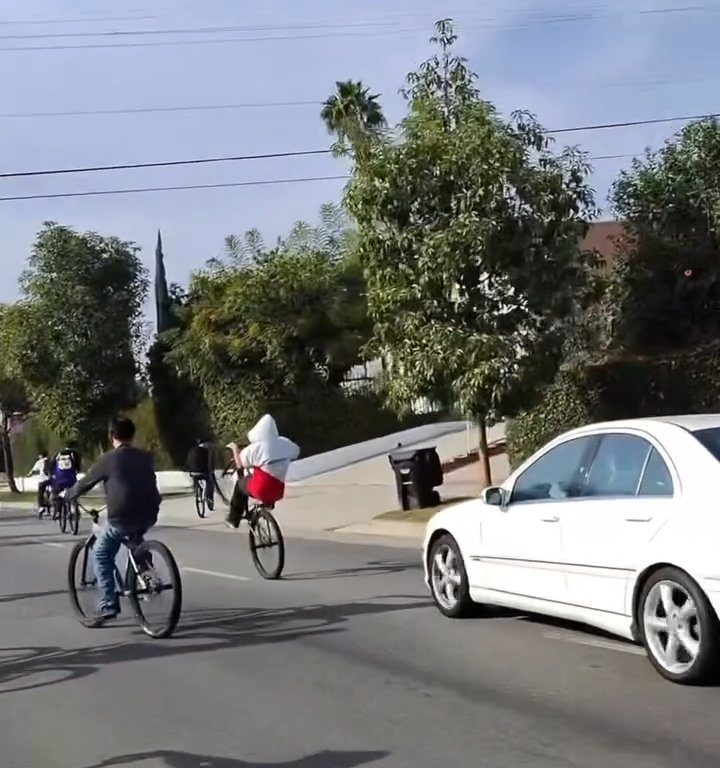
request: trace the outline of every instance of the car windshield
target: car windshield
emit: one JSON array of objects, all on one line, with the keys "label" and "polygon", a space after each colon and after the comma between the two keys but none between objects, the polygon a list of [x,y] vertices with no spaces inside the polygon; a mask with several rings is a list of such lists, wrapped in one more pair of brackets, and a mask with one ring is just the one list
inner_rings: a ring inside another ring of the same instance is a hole
[{"label": "car windshield", "polygon": [[720,428],[717,427],[700,430],[693,432],[694,435],[711,454],[720,462]]}]

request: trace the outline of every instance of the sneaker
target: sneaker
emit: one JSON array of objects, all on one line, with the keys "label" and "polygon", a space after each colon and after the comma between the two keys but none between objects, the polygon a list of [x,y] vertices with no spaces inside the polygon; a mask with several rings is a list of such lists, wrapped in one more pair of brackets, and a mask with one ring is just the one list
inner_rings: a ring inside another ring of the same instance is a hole
[{"label": "sneaker", "polygon": [[231,519],[229,516],[225,518],[225,525],[229,528],[234,529],[238,529],[240,525],[240,520]]},{"label": "sneaker", "polygon": [[101,624],[109,620],[115,619],[119,613],[119,606],[101,606],[96,612],[94,617],[97,623]]}]

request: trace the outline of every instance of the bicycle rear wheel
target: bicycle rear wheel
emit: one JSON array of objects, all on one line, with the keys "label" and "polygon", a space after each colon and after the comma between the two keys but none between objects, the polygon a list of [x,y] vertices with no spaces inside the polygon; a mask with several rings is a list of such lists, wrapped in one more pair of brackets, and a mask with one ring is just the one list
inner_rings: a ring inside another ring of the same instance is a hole
[{"label": "bicycle rear wheel", "polygon": [[135,560],[141,570],[140,574],[129,564],[126,588],[129,599],[139,624],[144,633],[153,638],[159,639],[168,637],[174,632],[180,617],[182,606],[182,585],[178,566],[171,552],[162,542],[149,540],[141,543],[133,552]]},{"label": "bicycle rear wheel", "polygon": [[195,504],[197,513],[199,518],[205,518],[206,514],[205,489],[205,481],[201,480],[196,480],[195,485]]},{"label": "bicycle rear wheel", "polygon": [[280,527],[270,510],[259,506],[251,519],[250,524],[249,541],[252,558],[256,568],[262,577],[268,580],[274,580],[279,578],[284,567],[285,557],[285,548],[284,541]]},{"label": "bicycle rear wheel", "polygon": [[80,541],[75,544],[71,552],[68,567],[68,587],[71,604],[81,623],[87,627],[96,627],[100,624],[95,617],[97,610],[99,594],[98,585],[93,566],[93,549],[95,542],[94,536],[86,541]]},{"label": "bicycle rear wheel", "polygon": [[78,502],[74,500],[70,502],[66,502],[66,506],[68,513],[70,529],[73,535],[79,535],[80,512]]},{"label": "bicycle rear wheel", "polygon": [[63,499],[59,499],[57,503],[58,505],[58,521],[61,533],[66,533],[68,525],[69,511],[67,502]]}]

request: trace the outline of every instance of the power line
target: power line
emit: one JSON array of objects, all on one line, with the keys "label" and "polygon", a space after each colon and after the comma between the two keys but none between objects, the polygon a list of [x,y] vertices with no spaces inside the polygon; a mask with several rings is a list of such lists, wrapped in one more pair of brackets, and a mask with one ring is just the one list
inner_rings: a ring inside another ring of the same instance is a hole
[{"label": "power line", "polygon": [[85,167],[1,173],[0,179],[46,176],[121,170],[127,170],[166,167],[209,164],[229,162],[307,156],[331,154],[332,150],[328,149],[319,149],[317,150],[291,151],[234,156],[224,156],[205,158],[197,158],[180,160],[121,164]]},{"label": "power line", "polygon": [[67,38],[107,37],[158,36],[189,34],[212,34],[242,32],[285,30],[324,30],[348,28],[389,27],[397,26],[397,22],[387,21],[350,22],[327,24],[299,24],[239,25],[203,27],[170,28],[135,30],[113,30],[93,32],[88,31],[80,32],[66,32],[22,34],[0,34],[0,40],[60,39]]},{"label": "power line", "polygon": [[162,107],[151,107],[81,110],[15,113],[0,113],[0,119],[31,118],[114,115],[131,114],[161,113],[215,111],[285,107],[312,106],[321,106],[323,102],[306,100],[306,101],[252,102],[248,103],[197,105],[182,105]]},{"label": "power line", "polygon": [[[427,26],[363,32],[337,32],[330,34],[279,35],[192,40],[167,40],[140,42],[40,45],[0,47],[0,51],[5,52],[51,51],[68,50],[154,47],[282,41],[322,39],[332,37],[354,37],[396,35],[427,31]],[[539,25],[606,20],[631,16],[640,16],[687,13],[717,10],[713,5],[681,6],[667,8],[612,12],[605,14],[570,14],[562,16],[538,16],[525,21],[504,23],[497,17],[486,18],[479,23],[458,23],[459,28],[512,29],[525,29]],[[359,26],[379,26],[384,23],[396,26],[393,22],[361,22]],[[328,25],[306,25],[306,29],[328,29]],[[239,30],[243,27],[217,27],[216,31]],[[136,34],[152,34],[152,31],[143,30]],[[303,28],[298,26],[279,27],[280,28]],[[195,33],[192,29],[184,33]],[[339,25],[346,27],[350,24]],[[112,32],[104,34],[117,34]]]},{"label": "power line", "polygon": [[106,190],[31,195],[0,197],[0,202],[83,197],[132,194],[141,193],[186,190],[201,190],[238,187],[263,186],[337,180],[341,180],[351,178],[347,175],[337,175],[282,179],[259,180],[240,182],[229,182],[210,184],[184,185],[156,187],[148,187]]},{"label": "power line", "polygon": [[52,19],[7,20],[0,20],[0,26],[19,26],[42,25],[52,25],[88,23],[109,23],[130,22],[154,20],[158,17],[148,15],[140,15],[136,16],[114,17],[83,17]]},{"label": "power line", "polygon": [[[330,149],[307,150],[272,152],[246,155],[226,156],[217,156],[206,158],[196,158],[166,161],[129,163],[68,168],[36,170],[0,173],[0,179],[61,175],[109,171],[210,164],[256,160],[322,155],[332,154]],[[678,116],[640,120],[569,127],[546,131],[547,134],[559,134],[584,131],[590,131],[675,122],[715,118],[720,117],[720,113],[710,113],[704,115]],[[590,159],[610,159],[608,156]],[[301,103],[315,104],[313,102],[294,102]]]},{"label": "power line", "polygon": [[662,124],[674,122],[720,118],[720,113],[709,113],[709,114],[668,117],[610,123],[598,124],[594,124],[545,131],[549,134],[559,134],[577,132],[613,129],[658,124]]},{"label": "power line", "polygon": [[[129,188],[109,190],[99,190],[12,196],[0,197],[0,202],[74,198],[150,193],[170,191],[205,190],[227,188],[248,187],[317,182],[322,181],[346,180],[352,177],[347,175],[319,176],[295,178],[258,180],[239,182],[227,182],[204,184]],[[605,160],[636,157],[637,155],[611,155],[590,157],[590,160]]]}]

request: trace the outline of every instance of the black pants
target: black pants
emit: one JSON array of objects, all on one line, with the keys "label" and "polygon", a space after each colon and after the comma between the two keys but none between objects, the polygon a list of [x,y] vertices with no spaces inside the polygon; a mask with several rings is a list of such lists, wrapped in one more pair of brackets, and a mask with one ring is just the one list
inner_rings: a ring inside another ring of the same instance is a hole
[{"label": "black pants", "polygon": [[204,489],[204,496],[209,508],[212,508],[214,504],[215,479],[213,474],[206,474],[191,472],[191,476],[195,485],[199,480],[203,480],[205,484]]},{"label": "black pants", "polygon": [[45,492],[46,488],[50,485],[50,480],[44,480],[39,482],[38,486],[37,503],[38,508],[43,507],[45,502]]},{"label": "black pants", "polygon": [[249,495],[247,490],[249,479],[246,475],[237,479],[230,502],[230,510],[227,517],[228,521],[238,526],[241,519],[247,515]]}]

